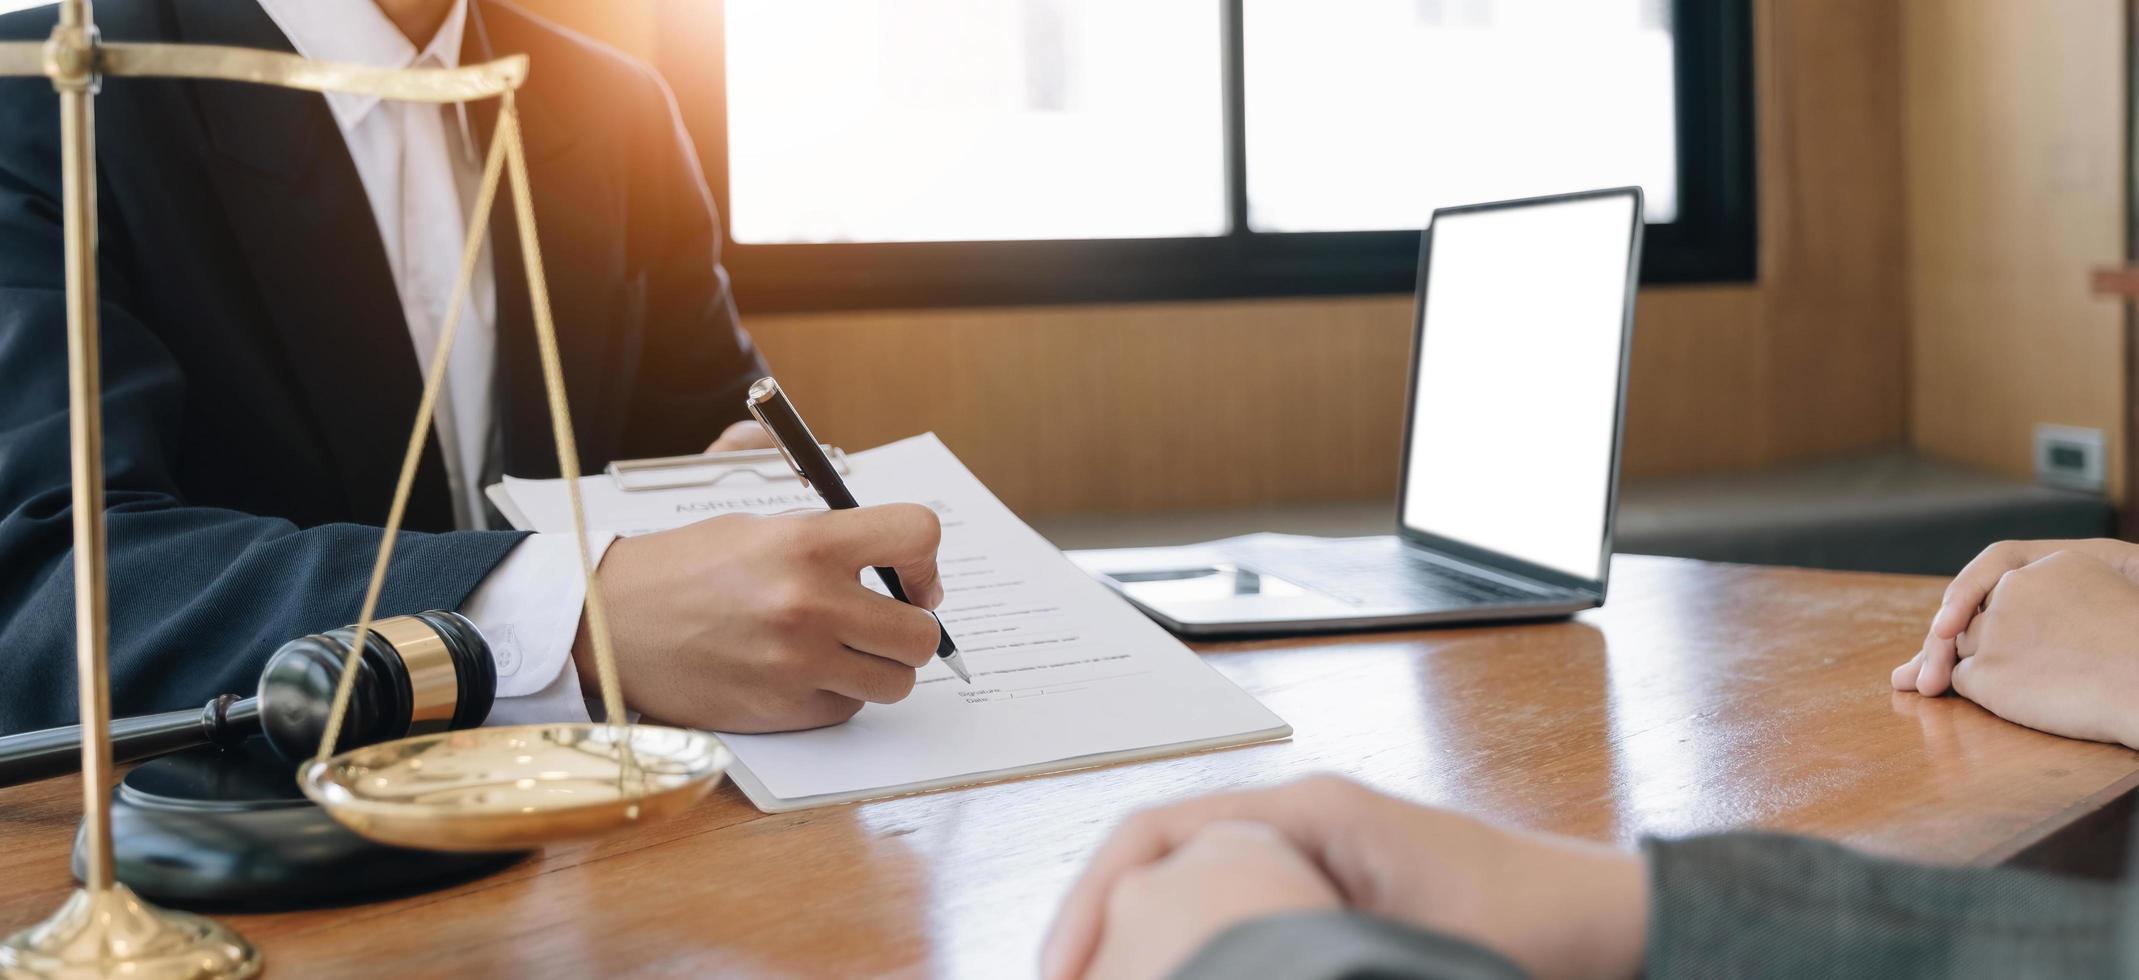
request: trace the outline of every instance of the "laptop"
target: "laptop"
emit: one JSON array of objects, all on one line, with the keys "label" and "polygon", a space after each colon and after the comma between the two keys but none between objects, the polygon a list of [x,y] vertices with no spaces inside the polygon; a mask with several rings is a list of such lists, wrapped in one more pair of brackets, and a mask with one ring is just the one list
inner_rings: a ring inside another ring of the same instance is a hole
[{"label": "laptop", "polygon": [[1191,546],[1075,552],[1071,558],[1169,629],[1190,636],[1296,633],[1564,617],[1605,602],[1616,501],[1627,370],[1644,227],[1642,191],[1624,188],[1437,210],[1423,238],[1395,534],[1349,539],[1260,534]]}]

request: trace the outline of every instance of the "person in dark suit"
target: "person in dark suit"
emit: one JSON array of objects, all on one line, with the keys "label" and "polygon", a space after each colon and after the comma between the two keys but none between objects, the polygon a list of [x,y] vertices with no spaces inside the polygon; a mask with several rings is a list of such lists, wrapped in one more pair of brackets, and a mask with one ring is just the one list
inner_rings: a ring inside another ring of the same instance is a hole
[{"label": "person in dark suit", "polygon": [[[2139,898],[2126,886],[2005,869],[1945,868],[1878,859],[1819,841],[1756,832],[1645,842],[1637,853],[1512,829],[1388,797],[1343,779],[1321,777],[1276,788],[1209,796],[1139,814],[1121,825],[1065,899],[1042,958],[1046,980],[1140,980],[1153,977],[1331,980],[1692,977],[1974,978],[2139,976]],[[2139,548],[2117,540],[2004,542],[1983,551],[1949,586],[1918,653],[1892,673],[1894,688],[1933,696],[1955,692],[2014,722],[2056,734],[2139,747]]]},{"label": "person in dark suit", "polygon": [[[219,693],[250,691],[267,656],[283,641],[354,621],[451,281],[496,105],[419,106],[218,81],[109,79],[97,102],[113,707],[120,714],[194,706]],[[744,418],[744,391],[766,368],[739,322],[718,260],[719,228],[699,169],[664,85],[645,66],[496,0],[103,0],[95,9],[106,39],[232,45],[388,66],[448,67],[526,52],[533,65],[519,104],[582,470],[596,473],[611,459],[764,444]],[[928,614],[861,588],[859,568],[896,564],[918,601],[936,602],[936,518],[920,506],[893,506],[836,514],[719,518],[661,535],[597,541],[628,705],[658,720],[724,730],[767,730],[837,723],[866,701],[902,698],[933,652],[938,628]],[[434,438],[423,458],[379,614],[459,607],[483,629],[498,659],[500,702],[492,720],[585,719],[581,678],[590,663],[575,542],[499,529],[480,492],[497,474],[557,475],[512,211],[501,201],[462,329]],[[67,396],[56,102],[44,79],[0,79],[0,669],[0,733],[74,721]],[[0,40],[41,41],[56,20],[50,6],[0,17]]]}]

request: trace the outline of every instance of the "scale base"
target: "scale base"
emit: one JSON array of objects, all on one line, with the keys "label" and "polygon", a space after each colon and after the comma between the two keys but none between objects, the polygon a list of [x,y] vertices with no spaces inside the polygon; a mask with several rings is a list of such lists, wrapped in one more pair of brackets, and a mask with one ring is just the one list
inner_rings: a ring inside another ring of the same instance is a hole
[{"label": "scale base", "polygon": [[116,883],[103,892],[79,888],[49,920],[7,938],[0,946],[0,975],[72,980],[121,976],[151,980],[249,978],[259,974],[263,962],[257,950],[234,932],[211,920],[185,913],[166,911],[144,902],[125,886]]},{"label": "scale base", "polygon": [[[275,911],[344,905],[421,892],[472,879],[517,861],[525,852],[443,853],[380,845],[350,831],[304,797],[294,781],[294,768],[257,737],[228,752],[205,747],[162,757],[132,769],[113,795],[114,876],[141,895],[171,906],[217,911]],[[84,870],[84,838],[78,836],[73,863],[77,879]]]}]

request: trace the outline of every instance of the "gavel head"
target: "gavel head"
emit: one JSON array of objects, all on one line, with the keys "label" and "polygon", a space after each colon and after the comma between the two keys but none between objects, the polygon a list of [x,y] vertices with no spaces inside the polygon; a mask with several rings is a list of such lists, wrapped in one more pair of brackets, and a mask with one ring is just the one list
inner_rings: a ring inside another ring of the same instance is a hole
[{"label": "gavel head", "polygon": [[[488,716],[496,693],[495,663],[481,634],[468,620],[455,612],[433,611],[374,621],[364,649],[337,747],[347,749],[408,736],[477,726]],[[261,677],[257,693],[261,727],[270,744],[287,760],[302,760],[317,752],[355,633],[353,626],[288,642],[271,657]]]}]

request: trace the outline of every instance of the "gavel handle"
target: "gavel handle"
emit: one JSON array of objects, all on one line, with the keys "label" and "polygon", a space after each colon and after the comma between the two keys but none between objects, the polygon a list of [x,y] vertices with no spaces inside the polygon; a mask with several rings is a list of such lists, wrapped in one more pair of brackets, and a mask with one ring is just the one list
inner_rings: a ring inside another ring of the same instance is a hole
[{"label": "gavel handle", "polygon": [[[135,761],[205,744],[233,745],[260,729],[257,699],[222,694],[200,709],[188,709],[112,721],[110,730],[115,764]],[[82,736],[81,726],[67,726],[0,737],[0,788],[79,771]]]}]

